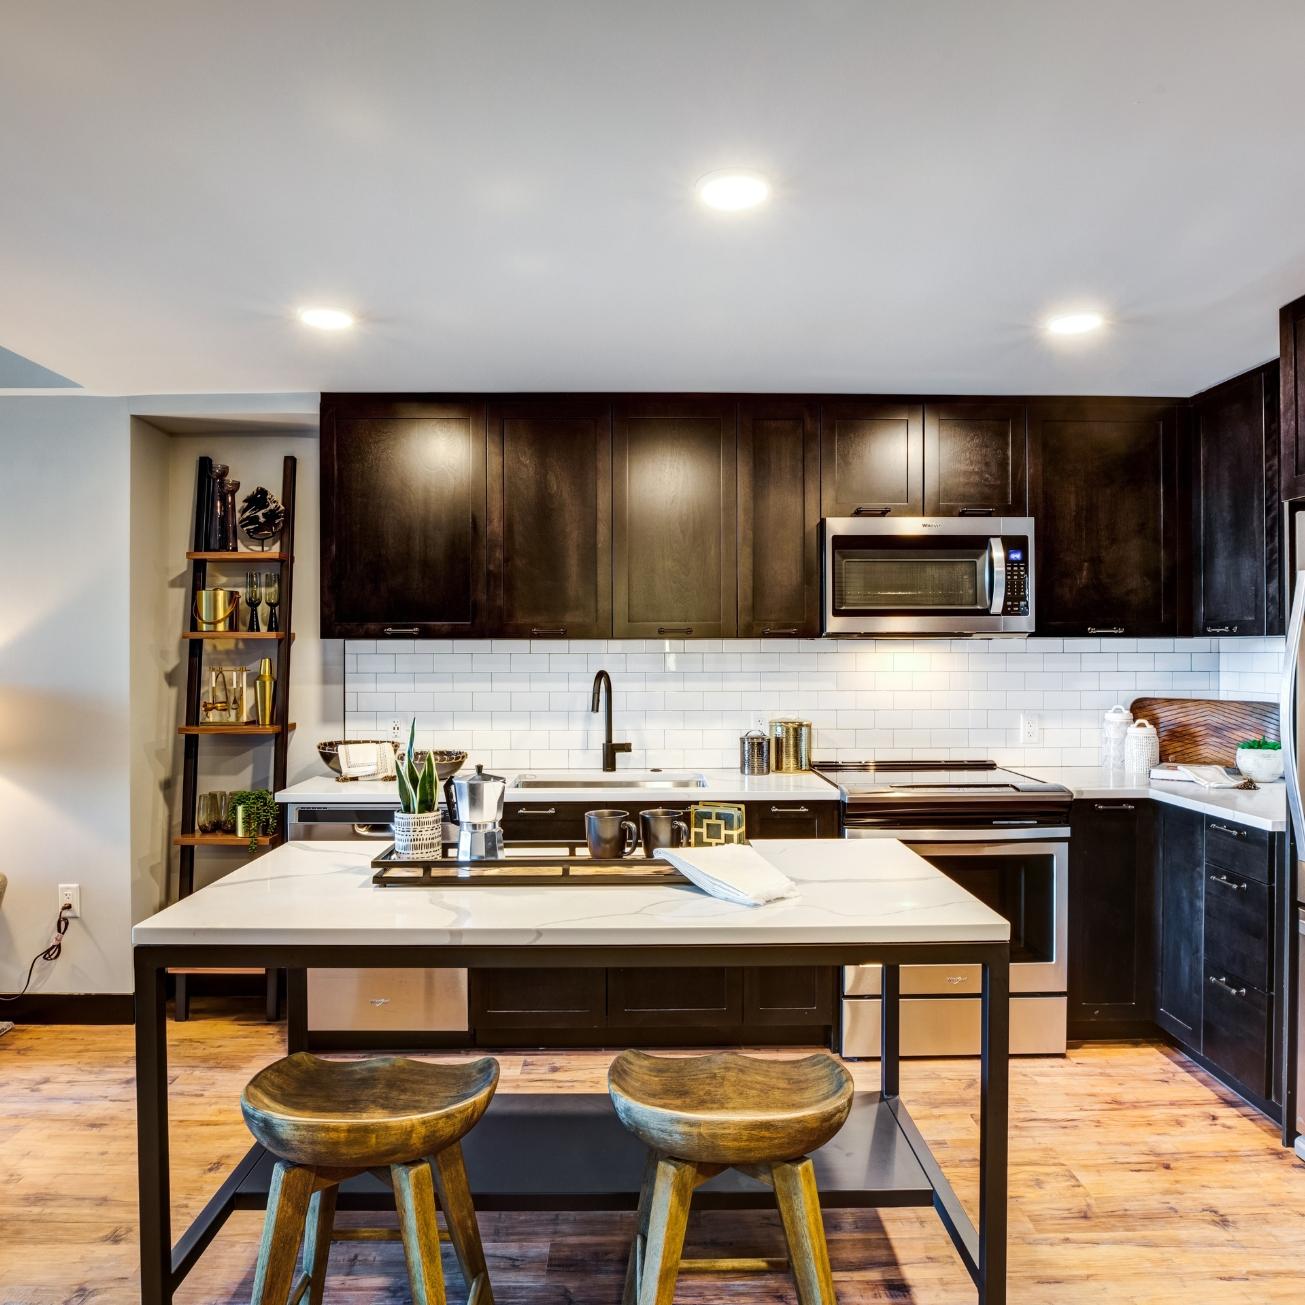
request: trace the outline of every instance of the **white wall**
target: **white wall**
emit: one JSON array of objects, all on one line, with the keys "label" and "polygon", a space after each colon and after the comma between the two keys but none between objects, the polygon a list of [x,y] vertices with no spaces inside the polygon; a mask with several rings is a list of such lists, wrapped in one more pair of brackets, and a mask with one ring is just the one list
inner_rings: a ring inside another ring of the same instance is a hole
[{"label": "white wall", "polygon": [[[345,647],[347,730],[350,735],[388,734],[392,720],[415,717],[423,744],[467,748],[476,760],[500,767],[591,767],[600,764],[601,718],[588,711],[593,671],[604,666],[613,676],[617,737],[635,744],[628,766],[737,766],[739,735],[756,719],[793,714],[813,721],[818,755],[837,758],[990,757],[1010,765],[1095,765],[1101,713],[1115,703],[1145,696],[1273,696],[1282,640],[1038,639],[1023,641],[515,641],[348,641]],[[1042,737],[1035,747],[1018,742],[1018,721],[1023,711],[1038,713]]]}]

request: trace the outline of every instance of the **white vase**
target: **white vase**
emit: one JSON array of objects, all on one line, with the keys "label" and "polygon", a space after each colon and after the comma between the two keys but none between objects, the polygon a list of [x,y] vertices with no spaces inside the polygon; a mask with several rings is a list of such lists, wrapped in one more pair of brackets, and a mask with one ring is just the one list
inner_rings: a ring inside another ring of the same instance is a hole
[{"label": "white vase", "polygon": [[1263,749],[1239,747],[1236,752],[1236,763],[1240,772],[1249,778],[1259,782],[1269,782],[1282,778],[1284,767],[1283,755],[1281,749]]},{"label": "white vase", "polygon": [[438,859],[441,855],[442,820],[439,811],[414,814],[395,812],[393,824],[395,855],[403,859]]}]

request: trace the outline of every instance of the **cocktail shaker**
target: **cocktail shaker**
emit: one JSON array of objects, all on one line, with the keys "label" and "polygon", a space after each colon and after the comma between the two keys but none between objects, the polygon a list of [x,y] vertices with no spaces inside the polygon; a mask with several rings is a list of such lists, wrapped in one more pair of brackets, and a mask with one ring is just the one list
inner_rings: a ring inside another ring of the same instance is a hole
[{"label": "cocktail shaker", "polygon": [[272,725],[275,688],[275,681],[271,666],[271,659],[265,657],[260,660],[258,674],[255,685],[257,722],[261,726]]}]

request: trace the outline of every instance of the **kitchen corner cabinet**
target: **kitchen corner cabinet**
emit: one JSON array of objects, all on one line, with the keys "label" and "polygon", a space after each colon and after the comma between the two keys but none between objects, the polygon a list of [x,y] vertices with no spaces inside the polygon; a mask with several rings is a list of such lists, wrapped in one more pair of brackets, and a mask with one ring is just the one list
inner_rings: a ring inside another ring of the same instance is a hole
[{"label": "kitchen corner cabinet", "polygon": [[323,396],[321,410],[321,634],[326,637],[433,637],[483,634],[488,616],[485,523],[486,449],[485,406],[481,401],[403,396]]},{"label": "kitchen corner cabinet", "polygon": [[815,638],[820,632],[820,589],[818,539],[820,511],[820,458],[817,405],[805,398],[743,398],[738,407],[738,633],[740,637],[802,636]]},{"label": "kitchen corner cabinet", "polygon": [[1285,305],[1280,312],[1280,423],[1279,498],[1284,501],[1305,498],[1305,296]]},{"label": "kitchen corner cabinet", "polygon": [[736,526],[736,402],[708,396],[650,397],[617,402],[613,412],[613,635],[619,637],[733,638],[737,631]]},{"label": "kitchen corner cabinet", "polygon": [[1069,871],[1069,924],[1068,1015],[1070,1037],[1108,1038],[1144,1035],[1152,1021],[1154,1000],[1152,803],[1104,799],[1075,801],[1072,808]]},{"label": "kitchen corner cabinet", "polygon": [[1027,405],[1019,399],[953,399],[924,405],[924,514],[930,516],[969,515],[1003,517],[1027,516]]},{"label": "kitchen corner cabinet", "polygon": [[847,398],[823,400],[820,410],[821,474],[821,515],[825,517],[848,517],[859,514],[918,516],[924,511],[924,410],[921,401],[871,398]]},{"label": "kitchen corner cabinet", "polygon": [[1029,420],[1029,510],[1037,520],[1036,634],[1047,636],[1098,635],[1135,637],[1174,635],[1178,617],[1178,437],[1176,404],[1165,400],[1075,398],[1031,401]]},{"label": "kitchen corner cabinet", "polygon": [[1205,816],[1180,808],[1160,804],[1157,813],[1157,861],[1156,916],[1158,964],[1156,983],[1156,1023],[1183,1044],[1199,1052],[1201,1048],[1204,944],[1204,909],[1205,873],[1204,858]]},{"label": "kitchen corner cabinet", "polygon": [[523,638],[606,638],[611,630],[611,428],[609,402],[581,397],[542,396],[490,402],[488,413],[488,541],[489,591],[494,634]]},{"label": "kitchen corner cabinet", "polygon": [[1278,438],[1279,366],[1274,361],[1195,396],[1190,407],[1193,472],[1192,544],[1194,633],[1200,636],[1281,634],[1278,474]]}]

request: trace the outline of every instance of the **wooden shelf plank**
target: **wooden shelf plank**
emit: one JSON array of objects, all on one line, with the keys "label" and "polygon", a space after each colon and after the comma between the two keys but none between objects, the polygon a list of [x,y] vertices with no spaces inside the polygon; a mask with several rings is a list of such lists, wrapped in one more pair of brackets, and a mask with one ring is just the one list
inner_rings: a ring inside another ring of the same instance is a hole
[{"label": "wooden shelf plank", "polygon": [[[281,732],[281,728],[278,724],[265,726],[254,724],[200,724],[178,726],[178,733],[184,735],[220,735],[237,736],[242,735],[265,736],[275,735]],[[285,727],[289,732],[296,729],[296,723],[291,723]]]},{"label": "wooden shelf plank", "polygon": [[186,560],[212,562],[236,561],[249,562],[254,561],[283,562],[292,560],[287,552],[273,551],[261,552],[244,550],[236,552],[221,550],[206,550],[204,551],[187,551]]},{"label": "wooden shelf plank", "polygon": [[[174,836],[173,845],[181,847],[192,846],[211,846],[248,847],[249,837],[232,834],[197,834]],[[279,834],[258,836],[257,845],[263,847],[278,846],[281,840]]]},{"label": "wooden shelf plank", "polygon": [[265,640],[280,640],[286,638],[286,631],[274,631],[218,630],[220,631],[185,631],[182,636],[186,639]]}]

